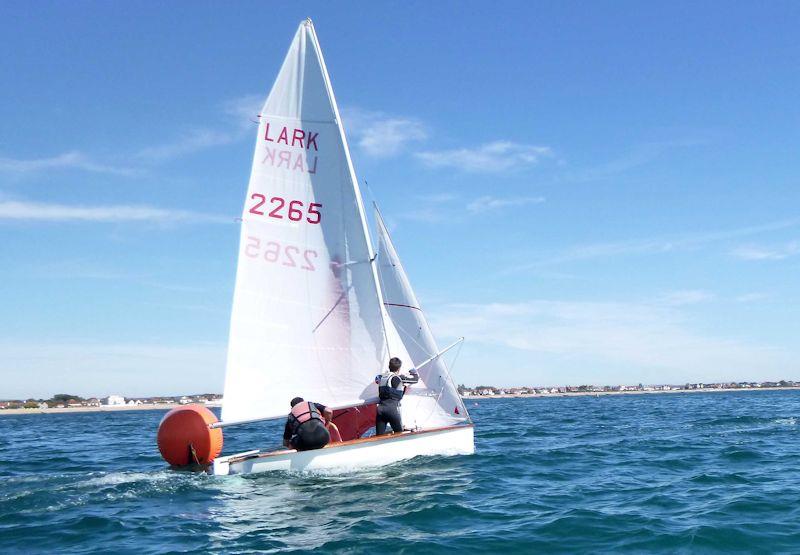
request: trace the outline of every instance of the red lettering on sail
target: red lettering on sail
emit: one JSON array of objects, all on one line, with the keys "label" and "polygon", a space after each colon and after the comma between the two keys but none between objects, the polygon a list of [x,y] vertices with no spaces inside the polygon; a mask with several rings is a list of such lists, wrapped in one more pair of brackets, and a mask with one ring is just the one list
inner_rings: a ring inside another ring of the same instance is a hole
[{"label": "red lettering on sail", "polygon": [[279,168],[296,171],[303,173],[315,174],[317,170],[318,157],[309,158],[304,152],[295,153],[291,151],[277,149],[266,146],[264,148],[265,154],[261,162],[263,164],[268,164],[274,167]]},{"label": "red lettering on sail", "polygon": [[316,142],[317,136],[318,138],[319,133],[309,133],[307,139],[306,149],[308,150],[313,143],[314,149],[316,151],[318,151],[318,147]]},{"label": "red lettering on sail", "polygon": [[[282,143],[288,146],[309,150],[313,147],[314,151],[319,151],[317,140],[320,133],[305,129],[297,128],[289,128],[283,125],[278,133],[277,139],[274,138],[274,129],[272,130],[273,134],[271,136],[271,124],[265,121],[264,130],[264,140],[270,142]],[[291,145],[290,142],[290,135],[291,137]]]},{"label": "red lettering on sail", "polygon": [[322,212],[319,210],[324,206],[319,203],[310,203],[307,205],[301,200],[286,199],[276,196],[270,198],[269,203],[274,207],[266,214],[260,209],[266,202],[266,197],[261,194],[255,193],[251,195],[251,199],[258,201],[249,211],[251,214],[278,219],[284,219],[284,215],[290,220],[295,222],[304,220],[308,223],[313,225],[320,224],[322,217]]},{"label": "red lettering on sail", "polygon": [[283,127],[277,140],[278,143],[282,142],[287,145],[288,145],[288,135],[287,128]]},{"label": "red lettering on sail", "polygon": [[305,135],[304,131],[301,129],[294,129],[292,140],[292,146],[294,147],[296,142],[299,142],[301,148],[303,148],[303,142]]},{"label": "red lettering on sail", "polygon": [[[283,245],[274,241],[265,241],[260,237],[249,235],[243,247],[245,256],[253,260],[274,263],[291,268],[297,268],[302,270],[311,272],[316,271],[316,267],[312,261],[318,258],[318,252],[312,249],[305,249],[292,245]],[[297,259],[302,255],[302,260]]]}]

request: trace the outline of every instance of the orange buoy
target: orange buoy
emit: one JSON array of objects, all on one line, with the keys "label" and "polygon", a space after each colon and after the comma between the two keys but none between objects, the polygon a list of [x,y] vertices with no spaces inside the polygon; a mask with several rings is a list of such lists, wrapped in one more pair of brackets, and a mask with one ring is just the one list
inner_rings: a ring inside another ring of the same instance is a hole
[{"label": "orange buoy", "polygon": [[170,410],[162,419],[159,425],[157,436],[157,443],[163,458],[173,466],[187,466],[195,464],[205,465],[212,462],[221,452],[223,444],[223,437],[221,428],[210,428],[210,425],[218,421],[213,412],[203,405],[187,405]]}]

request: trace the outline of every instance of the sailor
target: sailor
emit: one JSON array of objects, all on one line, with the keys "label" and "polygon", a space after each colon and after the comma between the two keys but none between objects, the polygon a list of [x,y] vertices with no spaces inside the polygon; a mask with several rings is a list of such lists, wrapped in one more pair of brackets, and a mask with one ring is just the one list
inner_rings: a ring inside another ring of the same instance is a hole
[{"label": "sailor", "polygon": [[399,373],[402,363],[398,357],[392,357],[389,362],[389,371],[376,377],[375,381],[378,385],[379,397],[380,401],[377,407],[376,416],[376,435],[385,435],[388,423],[395,433],[401,433],[403,429],[399,407],[407,386],[419,382],[419,376],[414,368],[409,371],[410,376],[406,376]]},{"label": "sailor", "polygon": [[290,401],[291,411],[288,416],[283,435],[283,442],[284,446],[293,448],[299,451],[318,449],[328,444],[330,440],[330,435],[326,426],[331,420],[333,414],[331,409],[322,404],[306,401],[301,397],[296,397]]}]

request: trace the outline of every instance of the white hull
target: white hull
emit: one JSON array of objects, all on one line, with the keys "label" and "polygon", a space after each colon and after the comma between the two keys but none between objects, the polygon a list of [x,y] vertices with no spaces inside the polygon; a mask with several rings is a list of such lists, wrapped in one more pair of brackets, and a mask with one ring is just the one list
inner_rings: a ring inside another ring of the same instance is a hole
[{"label": "white hull", "polygon": [[270,453],[249,452],[219,458],[214,461],[211,473],[215,475],[246,474],[275,471],[334,470],[345,471],[385,465],[419,456],[442,455],[465,455],[474,453],[474,430],[471,424],[451,427],[355,440],[342,443],[329,445],[322,449],[307,451],[284,450]]}]

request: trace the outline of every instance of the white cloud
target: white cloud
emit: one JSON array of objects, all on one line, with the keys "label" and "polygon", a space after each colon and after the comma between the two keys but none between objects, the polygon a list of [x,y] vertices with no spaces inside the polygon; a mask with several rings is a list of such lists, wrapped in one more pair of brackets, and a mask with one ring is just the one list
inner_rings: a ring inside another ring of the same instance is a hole
[{"label": "white cloud", "polygon": [[258,117],[265,101],[265,96],[258,94],[249,94],[227,100],[223,104],[223,112],[230,117],[236,126],[248,130],[253,130],[254,126],[258,124]]},{"label": "white cloud", "polygon": [[427,138],[427,131],[425,126],[420,120],[410,117],[390,115],[379,111],[371,111],[354,108],[345,108],[342,115],[347,134],[365,154],[378,158],[383,158],[396,155],[405,149],[408,144],[417,141],[421,141]]},{"label": "white cloud", "polygon": [[431,207],[423,207],[418,209],[399,214],[399,218],[415,221],[429,223],[441,222],[444,218],[444,214],[439,208]]},{"label": "white cloud", "polygon": [[258,123],[258,119],[264,100],[263,95],[253,94],[248,94],[226,100],[222,104],[220,112],[226,116],[228,122],[224,129],[197,128],[185,132],[173,140],[141,149],[136,156],[144,161],[152,163],[162,162],[218,146],[231,144],[249,136],[255,136]]},{"label": "white cloud", "polygon": [[459,198],[457,194],[446,192],[436,193],[420,195],[417,195],[417,198],[421,201],[427,203],[431,203],[438,204],[450,202],[458,199]]},{"label": "white cloud", "polygon": [[662,302],[668,305],[677,306],[696,304],[712,300],[716,297],[714,294],[710,292],[701,290],[680,290],[669,292],[661,297]]},{"label": "white cloud", "polygon": [[464,148],[449,150],[420,152],[415,155],[429,167],[450,167],[466,171],[477,172],[500,172],[538,164],[542,159],[553,157],[553,152],[551,147],[521,144],[509,141],[495,141],[472,148]]},{"label": "white cloud", "polygon": [[415,203],[416,209],[399,214],[400,218],[414,221],[430,223],[440,222],[444,220],[447,212],[452,212],[452,204],[459,199],[458,195],[448,192],[441,192],[414,196],[419,202]]},{"label": "white cloud", "polygon": [[596,166],[572,172],[569,176],[573,181],[589,181],[614,177],[650,163],[662,157],[671,151],[677,149],[701,146],[709,142],[709,137],[696,136],[678,140],[663,141],[642,143],[633,147],[621,156],[617,158]]},{"label": "white cloud", "polygon": [[547,266],[594,259],[633,255],[653,254],[700,249],[708,245],[742,237],[756,235],[772,231],[797,227],[800,223],[800,219],[791,219],[735,229],[679,234],[669,236],[587,244],[570,247],[562,252],[507,269],[504,273],[509,273]]},{"label": "white cloud", "polygon": [[87,206],[3,200],[0,204],[0,220],[67,222],[140,222],[163,223],[227,223],[233,219],[218,216],[187,211],[162,209],[143,205],[119,205]]},{"label": "white cloud", "polygon": [[734,300],[741,303],[748,303],[763,300],[770,298],[770,295],[760,292],[751,292],[753,293],[748,293],[737,296]]},{"label": "white cloud", "polygon": [[759,261],[762,260],[782,260],[800,254],[800,241],[793,241],[783,245],[768,247],[749,244],[740,246],[732,251],[733,256],[745,260]]},{"label": "white cloud", "polygon": [[132,176],[142,172],[133,168],[115,166],[96,162],[86,155],[78,151],[71,151],[52,157],[29,159],[19,159],[0,157],[0,172],[5,172],[17,174],[26,174],[57,169],[76,169],[90,172],[126,176]]},{"label": "white cloud", "polygon": [[[519,303],[467,304],[443,305],[430,314],[432,327],[439,330],[451,330],[489,348],[508,349],[525,353],[532,366],[547,365],[548,379],[541,378],[544,383],[564,383],[572,380],[591,383],[615,381],[634,383],[645,377],[654,377],[660,383],[684,383],[688,381],[716,381],[753,378],[767,371],[786,376],[797,373],[796,355],[770,347],[693,333],[679,309],[659,304],[602,302],[581,302],[533,300]],[[526,369],[517,367],[514,374],[518,383]],[[613,369],[594,375],[598,368]]]},{"label": "white cloud", "polygon": [[545,198],[540,196],[534,197],[515,197],[501,198],[489,196],[482,196],[469,203],[466,208],[471,213],[476,214],[490,211],[508,207],[518,207],[533,204],[537,204],[545,202]]}]

